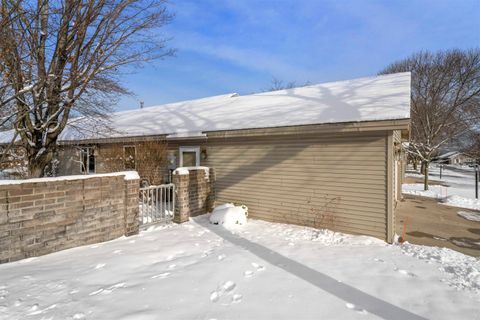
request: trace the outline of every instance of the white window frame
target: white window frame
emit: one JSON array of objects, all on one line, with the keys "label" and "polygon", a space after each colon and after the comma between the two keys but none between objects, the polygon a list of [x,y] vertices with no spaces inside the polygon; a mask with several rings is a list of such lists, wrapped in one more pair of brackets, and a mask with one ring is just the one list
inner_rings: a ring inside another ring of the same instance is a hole
[{"label": "white window frame", "polygon": [[[134,158],[135,157],[134,161],[135,167],[133,170],[137,170],[137,150],[135,145],[124,145],[123,148],[123,154],[124,158],[125,158],[125,149],[128,147],[133,147],[135,152]],[[124,168],[126,171],[127,169],[125,167],[125,161],[126,159],[124,159]],[[128,169],[128,170],[132,170],[133,169]]]},{"label": "white window frame", "polygon": [[[80,172],[83,174],[95,174],[96,172],[96,162],[95,147],[89,146],[91,147],[81,147],[80,150]],[[89,169],[89,163],[90,159],[89,155],[91,151],[92,152],[94,165],[94,172],[90,172]],[[83,164],[83,156],[84,150],[87,150],[87,164],[85,167]]]},{"label": "white window frame", "polygon": [[198,146],[188,146],[184,147],[180,147],[179,150],[179,166],[182,167],[183,167],[183,152],[195,152],[196,157],[196,165],[194,166],[200,166],[200,147]]}]

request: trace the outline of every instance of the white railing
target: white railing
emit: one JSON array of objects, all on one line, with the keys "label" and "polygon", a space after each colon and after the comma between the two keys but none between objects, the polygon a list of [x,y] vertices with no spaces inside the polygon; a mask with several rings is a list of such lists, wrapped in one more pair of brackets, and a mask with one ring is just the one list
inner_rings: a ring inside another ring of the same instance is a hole
[{"label": "white railing", "polygon": [[140,224],[143,225],[161,222],[168,222],[173,219],[175,207],[175,188],[174,184],[164,184],[162,185],[152,186],[140,188],[139,201],[139,216]]}]

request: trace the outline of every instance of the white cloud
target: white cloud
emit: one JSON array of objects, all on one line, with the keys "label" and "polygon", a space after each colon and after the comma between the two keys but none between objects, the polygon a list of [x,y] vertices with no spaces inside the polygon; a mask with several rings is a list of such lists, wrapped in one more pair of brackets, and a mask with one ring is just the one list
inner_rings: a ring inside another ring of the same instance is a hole
[{"label": "white cloud", "polygon": [[214,40],[198,34],[188,33],[182,33],[176,32],[175,39],[176,45],[179,50],[186,50],[208,55],[228,61],[242,67],[257,71],[265,72],[271,75],[285,79],[287,81],[308,79],[312,74],[310,71],[301,67],[294,61],[286,61],[280,58],[280,55],[276,55],[257,48],[239,48],[238,46],[221,44],[217,44]]}]

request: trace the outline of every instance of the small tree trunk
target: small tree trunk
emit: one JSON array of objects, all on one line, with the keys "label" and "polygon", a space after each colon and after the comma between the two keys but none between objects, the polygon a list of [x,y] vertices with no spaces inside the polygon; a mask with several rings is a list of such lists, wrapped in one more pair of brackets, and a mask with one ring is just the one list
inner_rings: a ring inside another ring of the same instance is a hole
[{"label": "small tree trunk", "polygon": [[418,166],[417,162],[415,159],[413,162],[413,168],[416,172],[418,168]]},{"label": "small tree trunk", "polygon": [[421,166],[420,173],[424,175],[425,175],[425,161],[423,161],[421,162]]},{"label": "small tree trunk", "polygon": [[43,177],[45,174],[45,169],[50,163],[53,158],[53,152],[50,150],[45,151],[40,155],[37,154],[37,150],[32,148],[31,150],[28,150],[29,154],[28,159],[28,164],[29,178],[34,178]]},{"label": "small tree trunk", "polygon": [[44,173],[44,166],[39,163],[36,161],[34,162],[29,162],[28,170],[29,172],[29,178],[33,178],[42,177]]},{"label": "small tree trunk", "polygon": [[427,161],[425,161],[421,164],[423,164],[424,172],[424,189],[425,191],[429,190],[428,182],[429,176],[429,162]]}]

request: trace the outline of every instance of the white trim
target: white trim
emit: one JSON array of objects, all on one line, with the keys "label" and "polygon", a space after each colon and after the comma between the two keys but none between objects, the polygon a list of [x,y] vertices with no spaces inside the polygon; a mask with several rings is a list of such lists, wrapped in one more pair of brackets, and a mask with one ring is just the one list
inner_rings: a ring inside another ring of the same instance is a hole
[{"label": "white trim", "polygon": [[195,152],[196,154],[196,161],[195,166],[200,166],[200,147],[198,146],[187,146],[185,147],[180,147],[179,150],[179,167],[183,167],[183,152]]},{"label": "white trim", "polygon": [[[80,172],[85,175],[96,174],[96,160],[95,147],[93,146],[84,146],[80,147]],[[89,167],[90,157],[89,158],[90,152],[92,152],[93,157],[94,171],[92,172],[89,171]],[[83,161],[83,154],[84,150],[86,150],[87,158],[87,162],[85,167],[84,168]]]}]

